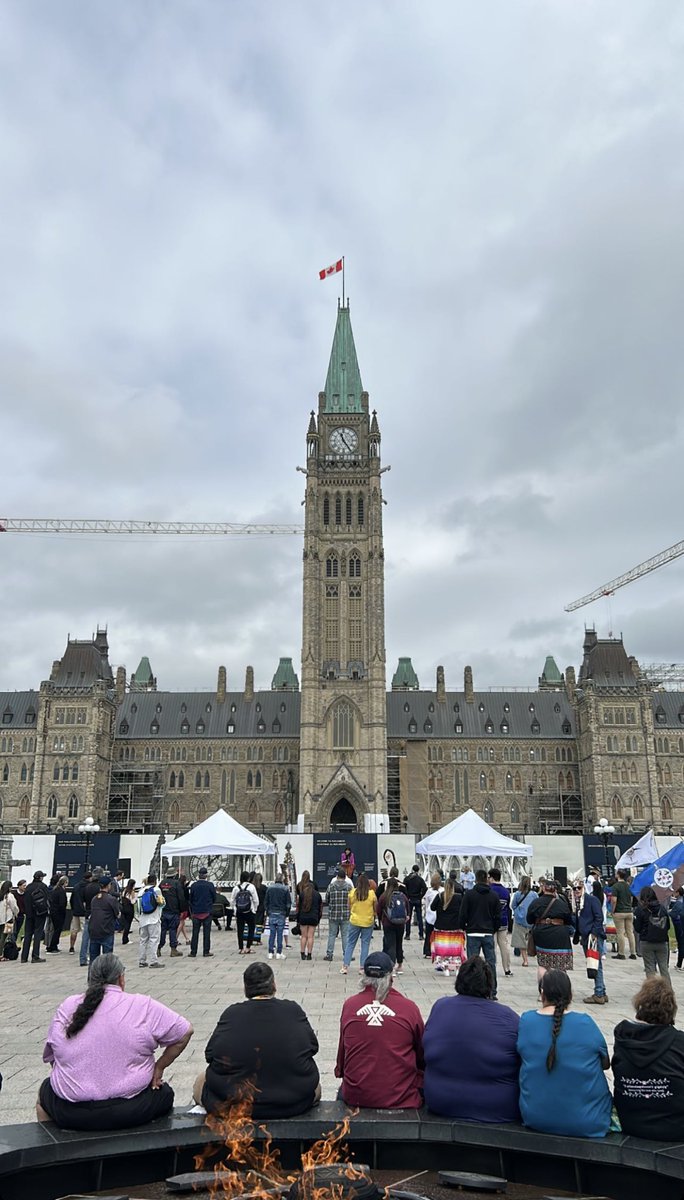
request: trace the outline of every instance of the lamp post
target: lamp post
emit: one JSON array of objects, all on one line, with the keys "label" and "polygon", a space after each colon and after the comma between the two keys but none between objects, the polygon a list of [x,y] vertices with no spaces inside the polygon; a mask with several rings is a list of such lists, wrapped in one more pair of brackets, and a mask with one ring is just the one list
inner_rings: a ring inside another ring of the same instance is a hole
[{"label": "lamp post", "polygon": [[100,826],[96,824],[93,817],[90,816],[85,818],[83,823],[77,827],[80,834],[85,834],[86,842],[84,872],[90,869],[89,857],[90,843],[91,838],[100,830]]},{"label": "lamp post", "polygon": [[609,841],[615,833],[615,828],[610,824],[606,818],[601,818],[598,823],[594,828],[594,833],[602,840],[604,849],[605,871],[606,878],[609,878],[611,874],[611,867],[608,855],[608,849]]}]

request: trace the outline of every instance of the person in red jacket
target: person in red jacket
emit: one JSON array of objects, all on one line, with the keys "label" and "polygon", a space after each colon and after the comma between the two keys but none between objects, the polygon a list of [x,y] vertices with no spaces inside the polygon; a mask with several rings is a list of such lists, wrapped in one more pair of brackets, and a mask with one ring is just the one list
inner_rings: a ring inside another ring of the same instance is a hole
[{"label": "person in red jacket", "polygon": [[356,1107],[383,1108],[418,1108],[422,1106],[423,1060],[423,1019],[417,1005],[394,988],[392,984],[393,962],[385,952],[372,952],[365,960],[361,991],[347,1000],[342,1008],[335,1075],[342,1080],[339,1095],[347,1104]]}]

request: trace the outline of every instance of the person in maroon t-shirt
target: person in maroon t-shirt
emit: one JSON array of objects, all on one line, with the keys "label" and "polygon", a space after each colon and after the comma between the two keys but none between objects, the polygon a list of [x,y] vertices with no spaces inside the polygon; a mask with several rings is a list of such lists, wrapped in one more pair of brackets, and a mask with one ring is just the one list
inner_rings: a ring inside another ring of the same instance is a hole
[{"label": "person in maroon t-shirt", "polygon": [[335,1073],[342,1081],[339,1095],[347,1104],[357,1107],[382,1108],[420,1108],[423,1103],[422,1089],[424,1060],[422,1043],[424,1024],[420,1011],[414,1002],[405,997],[392,986],[393,962],[385,952],[373,952],[366,957],[361,991],[346,1001],[341,1012],[340,1035]]}]

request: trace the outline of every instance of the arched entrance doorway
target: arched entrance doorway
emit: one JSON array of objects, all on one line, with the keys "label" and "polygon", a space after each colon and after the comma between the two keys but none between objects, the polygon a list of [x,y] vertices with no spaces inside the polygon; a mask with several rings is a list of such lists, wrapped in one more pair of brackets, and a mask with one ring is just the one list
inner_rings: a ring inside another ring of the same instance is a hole
[{"label": "arched entrance doorway", "polygon": [[347,798],[342,796],[335,804],[331,812],[330,819],[330,829],[333,832],[344,833],[355,833],[358,829],[358,821],[355,808]]}]

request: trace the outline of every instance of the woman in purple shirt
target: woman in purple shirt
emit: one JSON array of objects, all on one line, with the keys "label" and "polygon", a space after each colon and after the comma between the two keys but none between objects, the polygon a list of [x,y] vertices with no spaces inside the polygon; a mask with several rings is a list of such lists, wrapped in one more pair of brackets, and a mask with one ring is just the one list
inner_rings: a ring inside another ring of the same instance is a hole
[{"label": "woman in purple shirt", "polygon": [[516,1047],[520,1019],[508,1006],[492,1001],[493,975],[489,966],[480,955],[469,958],[461,967],[456,979],[456,995],[439,999],[433,1006],[424,1031],[423,1043],[425,1063],[424,1080],[425,1103],[431,1112],[454,1119],[495,1124],[520,1121],[518,1077],[520,1062]]},{"label": "woman in purple shirt", "polygon": [[[182,1053],[194,1031],[186,1019],[147,995],[125,993],[124,966],[118,957],[110,953],[98,956],[91,965],[88,988],[84,995],[69,996],[59,1007],[51,1023],[42,1059],[52,1065],[51,1075],[42,1082],[36,1109],[38,1121],[54,1121],[59,1127],[75,1130],[111,1130],[142,1125],[168,1113],[173,1106],[174,1092],[163,1080],[164,1070]],[[155,1062],[154,1053],[160,1045],[166,1048]]]}]

